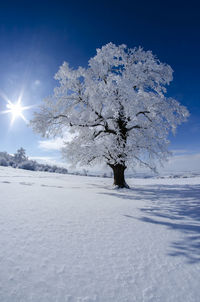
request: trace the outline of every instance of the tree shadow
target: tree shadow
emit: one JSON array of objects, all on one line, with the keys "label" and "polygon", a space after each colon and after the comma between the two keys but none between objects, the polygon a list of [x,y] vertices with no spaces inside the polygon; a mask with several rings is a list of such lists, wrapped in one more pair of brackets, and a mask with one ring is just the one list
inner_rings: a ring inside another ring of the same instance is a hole
[{"label": "tree shadow", "polygon": [[142,216],[137,218],[129,213],[123,215],[129,219],[137,219],[146,223],[150,223],[180,232],[180,237],[177,241],[171,242],[169,256],[184,256],[188,263],[195,263],[200,262],[200,184],[197,185],[163,185],[147,186],[140,188],[138,187],[128,192],[130,193],[124,192],[103,193],[105,194],[114,196],[119,198],[131,200],[144,200],[147,202],[147,206],[140,209]]}]

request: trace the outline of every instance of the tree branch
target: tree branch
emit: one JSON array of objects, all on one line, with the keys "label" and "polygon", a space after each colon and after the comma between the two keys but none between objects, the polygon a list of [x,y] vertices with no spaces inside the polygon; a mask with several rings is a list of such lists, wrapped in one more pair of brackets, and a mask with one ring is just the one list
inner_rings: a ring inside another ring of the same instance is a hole
[{"label": "tree branch", "polygon": [[136,125],[134,126],[133,126],[129,128],[127,128],[127,132],[131,131],[133,129],[147,129],[147,128],[139,126],[140,125]]},{"label": "tree branch", "polygon": [[117,132],[114,130],[110,129],[106,127],[105,126],[105,130],[101,130],[96,133],[95,132],[93,138],[95,139],[96,138],[102,133],[108,133],[112,134],[117,135]]},{"label": "tree branch", "polygon": [[141,115],[139,114],[143,114],[151,123],[153,121],[149,118],[147,114],[151,113],[148,111],[141,111],[137,113],[136,116]]},{"label": "tree branch", "polygon": [[[101,124],[100,123],[88,124],[74,124],[71,122],[69,122],[69,124],[72,128],[72,126],[85,127],[92,127],[101,126],[105,126]],[[65,118],[69,118],[65,115],[61,114],[59,115],[51,117],[54,119]]]}]

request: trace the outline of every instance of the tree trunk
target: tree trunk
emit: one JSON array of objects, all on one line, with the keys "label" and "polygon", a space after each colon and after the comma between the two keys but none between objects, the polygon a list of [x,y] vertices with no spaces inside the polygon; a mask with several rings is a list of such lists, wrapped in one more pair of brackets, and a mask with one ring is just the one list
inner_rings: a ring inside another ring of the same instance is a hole
[{"label": "tree trunk", "polygon": [[118,187],[119,188],[129,188],[129,187],[125,181],[124,172],[126,168],[127,167],[121,164],[116,164],[118,165],[111,165],[109,166],[113,169],[114,179],[114,185]]}]

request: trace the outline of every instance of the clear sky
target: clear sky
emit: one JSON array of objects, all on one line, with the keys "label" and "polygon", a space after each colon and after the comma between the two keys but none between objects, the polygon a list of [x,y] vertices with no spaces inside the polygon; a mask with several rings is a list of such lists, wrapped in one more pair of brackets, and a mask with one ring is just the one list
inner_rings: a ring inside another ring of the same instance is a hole
[{"label": "clear sky", "polygon": [[[106,1],[44,1],[1,1],[0,9],[0,111],[7,110],[5,96],[13,102],[17,100],[19,95],[23,92],[22,102],[23,106],[38,106],[44,97],[52,94],[56,81],[52,78],[64,60],[69,62],[72,67],[86,66],[89,58],[95,54],[96,49],[109,42],[117,44],[125,43],[129,47],[141,46],[146,50],[152,50],[162,62],[168,63],[174,69],[174,79],[168,89],[168,95],[175,98],[188,108],[191,115],[188,122],[179,127],[175,137],[170,136],[171,141],[170,150],[176,150],[176,155],[200,156],[200,58],[200,8],[197,1],[128,1],[124,0]],[[19,118],[10,127],[11,114],[0,114],[0,151],[6,151],[13,154],[20,146],[25,148],[28,156],[39,157],[53,157],[58,155],[49,144],[41,143],[41,137],[33,133],[31,128],[27,126],[23,119]],[[26,119],[31,119],[34,108],[23,112]]]}]

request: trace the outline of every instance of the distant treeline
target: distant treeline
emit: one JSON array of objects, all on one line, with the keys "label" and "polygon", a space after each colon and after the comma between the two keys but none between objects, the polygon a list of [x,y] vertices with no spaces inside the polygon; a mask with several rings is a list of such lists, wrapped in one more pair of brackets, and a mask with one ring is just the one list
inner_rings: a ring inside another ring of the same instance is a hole
[{"label": "distant treeline", "polygon": [[27,170],[36,171],[42,171],[59,173],[63,174],[67,174],[68,172],[67,168],[58,167],[55,165],[41,164],[34,160],[29,160],[27,156],[26,155],[25,149],[21,148],[17,150],[17,152],[13,155],[11,155],[6,152],[0,152],[0,166],[10,166],[14,168],[18,168]]},{"label": "distant treeline", "polygon": [[83,171],[79,171],[69,172],[66,168],[55,166],[57,165],[41,164],[34,160],[31,160],[27,157],[25,149],[21,147],[14,155],[11,155],[6,152],[0,152],[0,166],[4,166],[6,167],[10,166],[14,168],[25,169],[25,170],[36,171],[50,172],[64,174],[68,174],[84,176],[101,177],[112,177],[112,172],[108,173],[97,173],[91,174],[88,170],[84,169],[81,170]]}]

